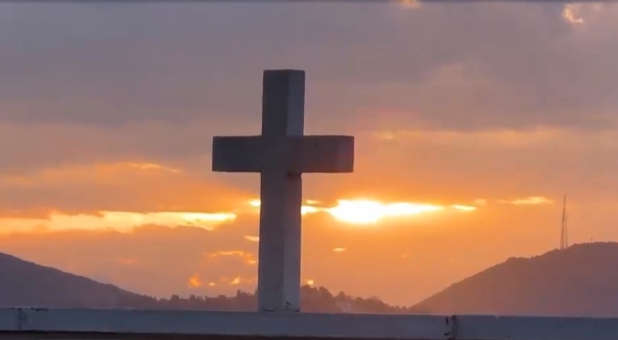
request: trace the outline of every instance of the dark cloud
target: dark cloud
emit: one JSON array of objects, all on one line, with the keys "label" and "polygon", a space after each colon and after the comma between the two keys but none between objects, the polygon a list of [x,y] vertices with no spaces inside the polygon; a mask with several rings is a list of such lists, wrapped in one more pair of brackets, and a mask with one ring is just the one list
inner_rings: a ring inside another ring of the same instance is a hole
[{"label": "dark cloud", "polygon": [[[295,3],[175,4],[165,3],[143,4],[2,4],[0,74],[0,95],[3,107],[0,117],[9,121],[111,124],[149,120],[186,123],[196,119],[223,120],[251,126],[259,109],[261,69],[272,67],[299,67],[309,70],[309,107],[314,119],[329,124],[345,125],[348,120],[363,121],[373,115],[387,115],[386,120],[404,120],[434,128],[457,128],[526,127],[540,125],[605,126],[616,106],[616,67],[611,67],[618,53],[612,42],[610,14],[616,9],[611,5],[596,11],[589,4],[581,10],[586,24],[575,27],[562,18],[563,3],[535,3],[425,4],[414,10],[391,4],[323,4]],[[395,107],[403,113],[399,115],[379,111]]]}]

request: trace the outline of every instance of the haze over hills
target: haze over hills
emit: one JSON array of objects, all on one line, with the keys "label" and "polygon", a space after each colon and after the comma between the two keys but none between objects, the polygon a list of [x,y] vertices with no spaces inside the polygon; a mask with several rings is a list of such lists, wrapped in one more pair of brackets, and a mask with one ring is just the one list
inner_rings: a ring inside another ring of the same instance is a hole
[{"label": "haze over hills", "polygon": [[[575,245],[563,250],[556,250],[531,258],[512,258],[461,281],[410,308],[390,306],[377,298],[357,298],[341,293],[334,295],[324,288],[302,287],[301,296],[303,311],[309,312],[388,313],[484,314],[506,314],[588,316],[618,316],[618,243],[591,243]],[[0,307],[24,306],[53,307],[168,309],[219,310],[233,311],[256,310],[256,299],[254,294],[238,291],[236,295],[212,297],[192,296],[184,298],[175,295],[168,299],[159,299],[130,292],[109,284],[103,284],[89,279],[21,260],[10,255],[0,254]]]},{"label": "haze over hills", "polygon": [[[44,307],[67,308],[124,308],[147,309],[177,309],[239,311],[256,310],[256,295],[240,291],[234,296],[229,297],[223,296],[212,297],[192,296],[185,298],[174,295],[168,299],[159,299],[126,291],[113,285],[100,283],[90,279],[22,260],[16,257],[0,253],[0,307]],[[388,305],[377,298],[355,298],[342,293],[334,296],[327,289],[304,286],[301,291],[303,310],[309,312],[324,312],[337,313],[341,312],[360,313],[404,313],[406,309]]]},{"label": "haze over hills", "polygon": [[618,316],[618,243],[589,243],[574,245],[564,250],[554,250],[539,256],[528,258],[513,258],[452,285],[441,292],[434,295],[414,306],[413,310],[420,312],[443,314],[509,314],[581,316]]}]

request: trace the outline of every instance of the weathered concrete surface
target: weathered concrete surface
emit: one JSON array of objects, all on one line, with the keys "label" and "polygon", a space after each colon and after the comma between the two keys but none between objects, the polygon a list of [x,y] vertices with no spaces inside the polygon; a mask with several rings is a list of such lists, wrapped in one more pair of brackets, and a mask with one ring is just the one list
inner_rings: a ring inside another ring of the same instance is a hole
[{"label": "weathered concrete surface", "polygon": [[276,164],[291,173],[326,173],[353,172],[354,138],[350,136],[316,135],[299,137],[284,137],[277,139],[265,141],[261,136],[234,136],[230,137],[218,136],[213,138],[213,170],[229,172],[261,172],[271,165]]},{"label": "weathered concrete surface", "polygon": [[424,316],[412,318],[408,316],[323,314],[283,313],[172,311],[91,310],[81,310],[12,309],[0,311],[0,335],[8,331],[34,332],[105,333],[128,334],[152,334],[201,335],[239,337],[245,336],[258,337],[286,337],[353,338],[405,338],[407,334],[414,334],[428,338],[440,338],[446,327],[444,317]]},{"label": "weathered concrete surface", "polygon": [[183,338],[245,339],[249,338],[304,339],[405,339],[518,340],[618,340],[618,319],[610,318],[510,317],[484,316],[376,315],[346,314],[262,313],[179,311],[84,310],[17,309],[0,309],[0,339],[102,339],[151,338],[176,339]]},{"label": "weathered concrete surface", "polygon": [[354,138],[350,136],[303,136],[305,75],[303,71],[291,70],[265,71],[263,81],[262,120],[262,135],[243,137],[213,137],[213,160],[212,167],[214,171],[243,172],[261,172],[261,192],[258,285],[258,307],[260,311],[300,311],[301,215],[302,189],[301,173],[306,172],[349,172],[353,171]]}]

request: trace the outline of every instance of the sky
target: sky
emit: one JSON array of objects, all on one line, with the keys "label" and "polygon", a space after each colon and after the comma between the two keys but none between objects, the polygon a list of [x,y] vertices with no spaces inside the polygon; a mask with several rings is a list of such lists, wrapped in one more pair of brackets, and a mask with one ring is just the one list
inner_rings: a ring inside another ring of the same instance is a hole
[{"label": "sky", "polygon": [[211,172],[211,142],[214,135],[258,135],[261,122],[261,77],[264,69],[291,68],[306,70],[305,133],[310,134],[346,134],[356,136],[355,168],[352,174],[304,174],[302,282],[360,296],[376,296],[397,305],[411,305],[461,279],[513,256],[535,256],[559,246],[562,196],[568,194],[569,242],[618,241],[618,156],[618,77],[616,40],[618,5],[520,2],[424,3],[406,1],[377,3],[246,3],[0,3],[0,251],[152,296],[233,294],[239,289],[252,292],[256,287],[259,175]]}]

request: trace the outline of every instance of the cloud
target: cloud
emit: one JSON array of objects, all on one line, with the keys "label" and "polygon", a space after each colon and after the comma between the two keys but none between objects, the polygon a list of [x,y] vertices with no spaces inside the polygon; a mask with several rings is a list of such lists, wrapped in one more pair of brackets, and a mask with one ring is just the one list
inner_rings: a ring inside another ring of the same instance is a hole
[{"label": "cloud", "polygon": [[249,235],[244,235],[243,238],[248,241],[251,242],[255,242],[255,243],[259,242],[259,236]]},{"label": "cloud", "polygon": [[221,257],[235,257],[239,258],[243,260],[245,264],[252,265],[257,264],[257,260],[255,256],[251,253],[243,250],[221,250],[216,252],[208,253],[207,257],[211,259],[215,259]]},{"label": "cloud", "polygon": [[487,200],[483,198],[478,198],[473,201],[474,204],[478,206],[483,206],[487,205]]},{"label": "cloud", "polygon": [[179,173],[183,170],[177,168],[167,167],[160,164],[144,162],[139,163],[137,162],[127,162],[126,164],[130,167],[138,169],[147,171],[148,170],[157,170],[164,171],[172,173]]},{"label": "cloud", "polygon": [[478,209],[476,208],[478,207],[474,206],[459,204],[454,204],[456,205],[452,205],[451,207],[459,211],[468,212],[474,211]]},{"label": "cloud", "polygon": [[89,230],[93,231],[108,230],[123,232],[130,232],[142,226],[153,225],[172,227],[193,227],[211,231],[221,224],[233,222],[236,218],[236,214],[231,212],[218,212],[214,213],[196,212],[150,212],[146,213],[119,211],[101,211],[96,214],[69,214],[58,212],[53,212],[46,218],[10,217],[0,217],[0,233],[31,232],[54,232],[70,230]]},{"label": "cloud", "polygon": [[[374,224],[386,218],[408,217],[424,213],[434,212],[444,210],[443,206],[427,203],[405,202],[392,202],[384,203],[376,200],[364,199],[339,199],[335,205],[320,205],[316,206],[312,205],[301,205],[301,216],[318,213],[327,213],[340,222],[355,224]],[[251,200],[253,206],[257,207],[261,206],[259,200]]]},{"label": "cloud", "polygon": [[566,22],[576,25],[583,24],[584,20],[578,13],[579,10],[581,5],[573,4],[565,4],[562,12],[562,16]]},{"label": "cloud", "polygon": [[196,274],[195,274],[190,277],[189,278],[187,282],[190,288],[198,288],[202,286],[203,284],[198,275]]},{"label": "cloud", "polygon": [[[180,227],[190,227],[213,231],[222,225],[234,222],[240,214],[244,214],[243,204],[239,204],[237,208],[227,211],[207,212],[185,211],[163,211],[147,212],[103,210],[99,211],[65,212],[53,210],[41,216],[22,216],[0,215],[0,233],[29,232],[55,232],[71,230],[112,230],[122,232],[131,232],[143,226],[153,225],[173,228]],[[439,212],[445,210],[446,206],[427,203],[407,202],[382,202],[377,200],[361,199],[339,199],[335,205],[302,205],[300,214],[304,216],[311,214],[324,213],[329,215],[339,222],[354,224],[374,224],[387,219],[411,217],[422,214]],[[235,256],[246,257],[247,263],[256,264],[251,254],[238,250],[233,251],[222,251],[210,254],[209,257],[226,256]],[[449,207],[457,211],[474,211],[478,207],[469,205],[455,204]],[[252,235],[242,235],[244,240],[254,243],[259,242],[259,237]]]},{"label": "cloud", "polygon": [[373,137],[379,140],[385,141],[416,142],[428,142],[435,146],[452,145],[461,145],[479,148],[494,149],[522,149],[545,144],[558,142],[574,133],[567,129],[535,128],[536,129],[522,130],[510,129],[471,131],[449,130],[445,129],[428,131],[420,129],[398,130],[384,130],[372,132]]},{"label": "cloud", "polygon": [[399,0],[399,3],[403,8],[408,9],[419,9],[421,6],[421,1],[417,0]]},{"label": "cloud", "polygon": [[530,197],[511,199],[513,200],[501,200],[498,202],[504,204],[521,205],[542,205],[553,204],[553,200],[550,199],[543,196],[528,196]]},{"label": "cloud", "polygon": [[[71,214],[87,213],[96,214],[100,211],[161,212],[165,211],[180,212],[199,212],[205,210],[229,211],[242,195],[242,190],[213,179],[210,175],[184,171],[178,168],[152,162],[119,162],[104,163],[66,164],[55,167],[48,167],[18,174],[0,173],[0,215],[10,215],[44,217],[55,211]],[[207,196],[203,193],[216,193]]]},{"label": "cloud", "polygon": [[111,162],[109,163],[73,164],[56,167],[44,168],[34,171],[25,172],[18,175],[8,174],[4,175],[0,175],[0,187],[26,188],[31,187],[40,187],[52,183],[73,181],[92,182],[111,182],[116,180],[115,176],[140,176],[149,175],[155,178],[162,178],[166,173],[179,174],[182,170],[155,163],[147,162]]},{"label": "cloud", "polygon": [[[618,52],[612,43],[616,8],[609,6],[580,32],[564,27],[565,20],[579,21],[578,7],[556,3],[512,3],[472,4],[433,4],[410,11],[401,11],[406,2],[416,7],[417,1],[402,1],[396,5],[375,5],[371,11],[357,11],[339,3],[329,4],[327,13],[312,4],[265,4],[261,7],[171,4],[174,11],[157,7],[145,9],[110,6],[97,11],[75,5],[64,6],[62,11],[49,6],[23,7],[3,3],[7,20],[0,20],[0,31],[13,33],[14,39],[4,39],[0,63],[7,66],[0,73],[5,82],[0,85],[0,120],[17,124],[36,123],[123,128],[137,123],[156,122],[172,125],[174,133],[164,133],[163,140],[138,143],[144,136],[137,130],[132,144],[147,148],[156,145],[159,152],[169,153],[164,140],[190,139],[192,147],[202,146],[197,135],[181,133],[198,129],[195,122],[207,118],[199,127],[210,135],[218,131],[259,131],[260,72],[264,67],[290,67],[290,59],[310,70],[311,107],[316,126],[342,130],[353,120],[367,124],[396,117],[408,129],[422,123],[425,127],[472,129],[503,128],[528,128],[541,125],[603,128],[610,120],[616,104],[614,82],[617,72],[610,67]],[[298,39],[300,27],[312,26],[312,36]],[[242,20],[229,21],[248,10],[252,14]],[[375,117],[380,108],[392,113],[387,117]],[[194,44],[206,40],[210,44]],[[73,32],[78,25],[81,33]],[[107,25],[113,19],[114,27]]]}]

